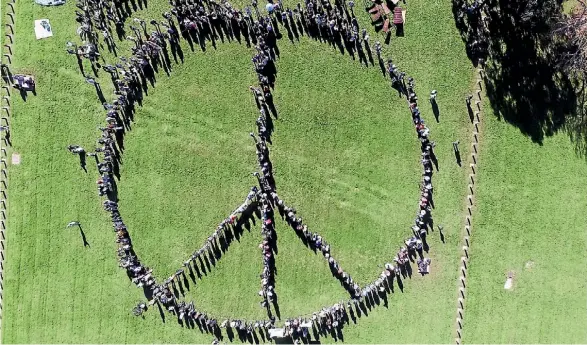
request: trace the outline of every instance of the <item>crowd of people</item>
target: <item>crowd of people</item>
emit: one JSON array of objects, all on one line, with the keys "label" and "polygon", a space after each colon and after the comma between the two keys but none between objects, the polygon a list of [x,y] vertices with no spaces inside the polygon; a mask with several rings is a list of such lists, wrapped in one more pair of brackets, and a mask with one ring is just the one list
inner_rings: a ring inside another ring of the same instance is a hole
[{"label": "crowd of people", "polygon": [[[418,272],[423,275],[429,273],[431,258],[423,256],[428,250],[427,235],[433,228],[432,208],[433,204],[433,195],[432,179],[434,167],[437,163],[433,148],[435,144],[429,138],[429,130],[421,116],[417,101],[414,80],[409,77],[407,85],[403,83],[403,74],[390,61],[389,76],[392,81],[392,86],[399,89],[408,102],[412,120],[415,127],[417,136],[421,144],[421,162],[423,166],[421,189],[421,196],[411,235],[404,243],[391,263],[385,263],[384,269],[378,278],[371,283],[362,288],[352,278],[348,273],[344,271],[338,262],[332,255],[332,249],[322,236],[310,230],[294,208],[287,206],[274,189],[269,190],[272,203],[277,207],[282,218],[287,222],[306,245],[316,252],[321,252],[329,264],[333,274],[350,293],[351,299],[346,303],[338,303],[330,307],[326,307],[313,315],[310,322],[307,317],[290,318],[285,324],[285,334],[296,341],[307,340],[309,324],[323,334],[332,334],[335,338],[349,318],[348,310],[353,314],[353,305],[357,311],[375,305],[377,300],[386,300],[387,296],[393,289],[393,279],[402,288],[402,279],[411,274],[411,268],[410,263],[416,261],[418,268]],[[268,150],[262,157],[269,157]],[[260,165],[267,163],[259,160]],[[437,93],[433,93],[434,99]]]},{"label": "crowd of people", "polygon": [[[299,341],[309,336],[308,329],[312,327],[324,334],[336,334],[360,309],[372,306],[392,291],[394,278],[401,289],[401,280],[411,274],[410,262],[417,260],[418,269],[423,275],[429,271],[430,259],[423,256],[428,249],[426,236],[433,227],[432,211],[433,205],[432,177],[435,163],[434,144],[429,138],[429,131],[420,115],[412,78],[405,83],[405,75],[389,59],[386,73],[395,89],[407,99],[418,138],[421,143],[423,170],[419,206],[412,232],[391,263],[386,263],[381,275],[363,288],[344,270],[332,254],[332,248],[320,234],[311,231],[293,207],[287,206],[277,193],[269,149],[274,118],[279,117],[272,93],[277,77],[276,59],[280,56],[278,41],[281,36],[279,25],[283,27],[292,41],[305,34],[314,39],[326,42],[353,56],[357,53],[362,62],[365,50],[370,57],[369,37],[364,29],[359,36],[360,29],[356,18],[343,1],[307,0],[292,10],[279,3],[266,7],[267,14],[262,16],[256,2],[242,11],[235,9],[226,1],[219,3],[212,0],[171,0],[172,10],[163,14],[164,21],[150,21],[155,31],[148,32],[146,21],[134,20],[141,28],[131,26],[134,36],[126,36],[124,21],[131,15],[128,1],[104,0],[78,0],[77,20],[80,24],[79,34],[84,43],[78,47],[75,43],[68,44],[68,52],[77,57],[81,72],[85,75],[82,58],[90,60],[94,74],[98,76],[101,43],[99,36],[111,52],[118,54],[114,33],[121,39],[129,39],[135,43],[130,58],[120,57],[120,63],[100,67],[110,75],[114,88],[114,101],[103,104],[106,112],[105,126],[99,128],[102,134],[97,141],[98,147],[90,152],[74,144],[67,148],[74,154],[94,157],[100,176],[97,182],[98,194],[106,197],[103,208],[110,213],[118,245],[119,262],[135,285],[144,289],[148,302],[138,304],[132,312],[139,316],[153,305],[174,314],[182,324],[199,328],[220,337],[222,328],[229,334],[236,331],[241,339],[249,339],[259,329],[263,337],[276,327],[276,319],[271,309],[272,304],[279,318],[275,285],[275,255],[277,251],[274,212],[276,207],[280,215],[308,247],[322,254],[336,277],[350,294],[351,300],[323,308],[311,316],[291,318],[285,322],[285,335]],[[140,105],[150,86],[154,86],[160,67],[168,74],[173,70],[168,51],[183,61],[182,38],[193,51],[194,43],[205,49],[208,41],[214,46],[223,39],[245,41],[248,46],[254,45],[257,51],[251,60],[258,77],[258,86],[250,86],[259,114],[256,133],[250,133],[255,143],[260,173],[254,172],[260,186],[252,188],[242,204],[222,221],[200,249],[196,250],[172,276],[158,283],[151,269],[142,263],[133,249],[131,238],[118,209],[116,178],[120,179],[119,166],[124,147],[124,136],[134,118],[136,104]],[[186,269],[193,280],[206,266],[206,262],[217,261],[235,238],[256,219],[260,219],[262,240],[259,246],[263,259],[261,278],[260,305],[267,309],[268,319],[260,321],[225,319],[221,322],[180,298],[176,284],[186,277]],[[377,42],[374,47],[381,66],[383,61],[381,44]]]},{"label": "crowd of people", "polygon": [[270,307],[270,303],[276,306],[277,297],[275,291],[275,256],[274,256],[276,245],[276,239],[273,209],[265,193],[259,196],[260,201],[261,221],[261,232],[263,239],[259,246],[261,250],[263,262],[263,270],[260,276],[261,280],[261,289],[259,294],[262,298],[261,306],[267,308],[268,314],[270,317],[272,315]]}]

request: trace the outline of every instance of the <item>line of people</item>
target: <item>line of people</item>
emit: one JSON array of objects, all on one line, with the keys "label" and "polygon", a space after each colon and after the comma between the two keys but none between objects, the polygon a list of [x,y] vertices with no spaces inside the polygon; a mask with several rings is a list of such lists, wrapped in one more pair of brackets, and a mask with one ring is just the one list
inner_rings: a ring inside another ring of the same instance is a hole
[{"label": "line of people", "polygon": [[316,252],[321,252],[328,262],[334,276],[340,281],[344,288],[348,291],[352,298],[360,298],[361,294],[361,289],[359,286],[346,271],[344,271],[338,262],[331,254],[330,245],[323,240],[322,236],[309,230],[307,224],[304,224],[302,217],[298,217],[296,209],[286,205],[282,199],[275,192],[271,194],[273,202],[277,207],[281,216],[296,233],[305,245]]},{"label": "line of people", "polygon": [[[408,258],[413,257],[416,252],[419,257],[417,262],[419,273],[423,274],[427,274],[429,270],[430,258],[424,258],[422,251],[428,251],[429,246],[427,242],[427,236],[429,232],[434,230],[434,223],[432,215],[432,208],[434,207],[432,178],[435,166],[438,170],[438,161],[434,152],[435,143],[429,139],[429,130],[421,116],[418,106],[414,80],[409,77],[406,93],[413,120],[418,138],[421,144],[422,157],[421,161],[423,168],[421,184],[421,197],[419,203],[419,209],[412,228],[414,236],[409,239],[405,242],[406,246],[402,248],[402,252],[407,254]],[[398,256],[397,261],[401,260],[405,260],[405,255],[400,259]]]},{"label": "line of people", "polygon": [[210,262],[214,263],[219,260],[234,238],[239,238],[243,231],[243,227],[250,227],[250,222],[255,223],[254,219],[257,215],[259,206],[258,195],[258,189],[253,187],[241,205],[223,220],[201,248],[195,251],[184,263],[184,267],[178,270],[160,285],[154,286],[153,297],[149,303],[151,305],[157,303],[176,315],[180,323],[192,327],[196,324],[201,329],[216,334],[220,330],[216,318],[208,317],[206,313],[200,311],[195,308],[193,302],[186,303],[180,300],[178,291],[183,291],[175,284],[181,284],[181,280],[186,279],[185,270],[187,269],[192,280],[196,282],[196,275],[201,278],[201,272],[206,272],[206,267],[210,271]]},{"label": "line of people", "polygon": [[262,297],[261,306],[267,309],[268,317],[272,316],[270,306],[272,303],[276,311],[277,316],[280,317],[279,310],[277,304],[277,296],[275,290],[275,275],[276,271],[275,262],[275,254],[277,250],[277,235],[275,231],[275,224],[273,208],[266,195],[259,192],[261,220],[261,234],[263,239],[259,246],[262,254],[263,264],[263,270],[260,276],[261,280],[261,289],[258,294]]},{"label": "line of people", "polygon": [[151,269],[141,263],[133,248],[131,239],[126,226],[122,218],[118,209],[118,202],[108,199],[103,202],[103,206],[106,211],[110,213],[114,231],[116,234],[116,242],[118,245],[117,253],[119,260],[119,266],[125,269],[129,278],[138,287],[142,287],[145,291],[150,290],[156,285],[156,281]]},{"label": "line of people", "polygon": [[[203,273],[210,269],[210,264],[214,264],[218,262],[234,240],[240,238],[245,228],[250,228],[250,224],[255,222],[255,212],[258,207],[258,188],[253,186],[242,204],[237,208],[217,226],[213,233],[208,237],[202,247],[195,251],[183,264],[183,268],[179,269],[178,272],[183,272],[187,269],[192,280],[195,281],[195,277],[201,278]],[[167,280],[170,282],[179,278],[176,273]]]},{"label": "line of people", "polygon": [[255,172],[260,188],[259,197],[260,201],[261,229],[262,241],[259,246],[263,261],[263,270],[261,276],[261,289],[258,294],[262,299],[260,306],[266,308],[268,317],[274,317],[270,307],[273,305],[277,316],[280,317],[275,288],[275,254],[277,250],[277,235],[275,231],[275,224],[273,206],[266,194],[275,190],[275,180],[273,176],[273,168],[269,156],[269,150],[267,144],[271,142],[271,134],[273,130],[273,125],[271,114],[277,118],[277,112],[273,100],[271,89],[275,84],[277,71],[274,60],[279,54],[274,28],[269,24],[266,31],[258,31],[265,33],[258,36],[256,48],[257,52],[251,59],[258,78],[259,87],[249,86],[259,111],[259,116],[256,121],[258,140],[254,133],[250,133],[255,143],[258,161],[261,173]]}]

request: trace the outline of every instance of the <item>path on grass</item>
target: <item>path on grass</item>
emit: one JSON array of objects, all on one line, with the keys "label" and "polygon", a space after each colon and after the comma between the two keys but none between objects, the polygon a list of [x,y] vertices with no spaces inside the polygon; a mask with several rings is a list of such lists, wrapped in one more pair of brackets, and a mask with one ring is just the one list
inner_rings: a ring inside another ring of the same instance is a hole
[{"label": "path on grass", "polygon": [[462,343],[462,336],[466,302],[467,276],[470,254],[469,250],[472,232],[472,219],[476,204],[475,195],[477,181],[476,180],[478,169],[478,161],[483,110],[481,95],[484,89],[483,82],[484,69],[480,66],[476,72],[476,87],[471,104],[468,110],[473,126],[473,132],[471,140],[471,154],[468,158],[465,164],[470,171],[467,178],[467,185],[466,212],[464,231],[462,231],[462,255],[460,261],[456,318],[456,334],[455,343],[458,345]]}]

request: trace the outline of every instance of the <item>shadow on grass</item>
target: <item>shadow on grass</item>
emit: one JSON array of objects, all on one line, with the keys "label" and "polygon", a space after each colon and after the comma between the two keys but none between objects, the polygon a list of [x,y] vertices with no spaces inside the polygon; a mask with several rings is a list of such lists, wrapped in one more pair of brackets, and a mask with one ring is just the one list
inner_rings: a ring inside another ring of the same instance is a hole
[{"label": "shadow on grass", "polygon": [[[476,66],[480,60],[484,62],[486,93],[496,116],[517,127],[524,134],[530,137],[535,143],[542,144],[545,137],[554,135],[558,131],[568,129],[567,122],[575,122],[577,115],[577,94],[576,82],[560,68],[559,58],[568,48],[567,43],[551,33],[560,17],[561,9],[558,0],[486,0],[476,8],[462,0],[453,0],[453,12],[456,24],[467,47],[467,54]],[[481,17],[481,7],[485,8],[486,18]]]},{"label": "shadow on grass", "polygon": [[566,122],[566,129],[569,134],[571,140],[574,144],[576,153],[580,156],[587,160],[587,86],[586,84],[587,80],[583,79],[580,83],[577,94],[579,95],[578,105],[579,105],[578,111],[576,116]]}]

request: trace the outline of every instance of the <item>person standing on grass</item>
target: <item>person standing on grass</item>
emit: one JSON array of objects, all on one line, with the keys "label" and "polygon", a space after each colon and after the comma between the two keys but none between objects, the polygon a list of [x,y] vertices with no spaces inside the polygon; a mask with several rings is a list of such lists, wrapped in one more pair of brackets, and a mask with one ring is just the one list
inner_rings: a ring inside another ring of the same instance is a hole
[{"label": "person standing on grass", "polygon": [[418,239],[416,239],[416,244],[415,242],[416,248],[416,250],[421,260],[422,259],[424,258],[423,253],[423,244],[422,240]]},{"label": "person standing on grass", "polygon": [[79,155],[80,165],[83,170],[87,172],[86,167],[86,152],[84,148],[80,146],[76,145],[70,145],[69,144],[68,149],[71,153],[75,155],[75,154]]},{"label": "person standing on grass", "polygon": [[73,226],[81,227],[81,223],[78,221],[72,221],[67,224],[66,228],[75,227]]},{"label": "person standing on grass", "polygon": [[73,154],[79,154],[77,155],[85,154],[86,152],[84,148],[80,146],[76,145],[70,145],[66,148]]},{"label": "person standing on grass", "polygon": [[249,88],[252,93],[256,103],[258,109],[261,109],[262,105],[262,103],[261,105],[263,95],[262,91],[258,88],[251,85]]},{"label": "person standing on grass", "polygon": [[10,127],[8,126],[0,126],[0,131],[2,131],[6,134],[4,135],[7,145],[11,146],[11,142],[10,138],[11,136]]},{"label": "person standing on grass", "polygon": [[275,31],[275,30],[272,25],[267,25],[266,43],[270,51],[270,55],[274,61],[276,57],[279,58],[280,54],[279,47],[278,49],[277,42],[277,37]]},{"label": "person standing on grass", "polygon": [[264,85],[263,88],[263,93],[265,102],[267,105],[270,111],[276,119],[278,118],[278,114],[273,100],[273,97],[270,86]]},{"label": "person standing on grass", "polygon": [[10,71],[9,67],[7,64],[1,63],[0,66],[0,73],[3,79],[4,78],[9,78],[11,74]]}]

